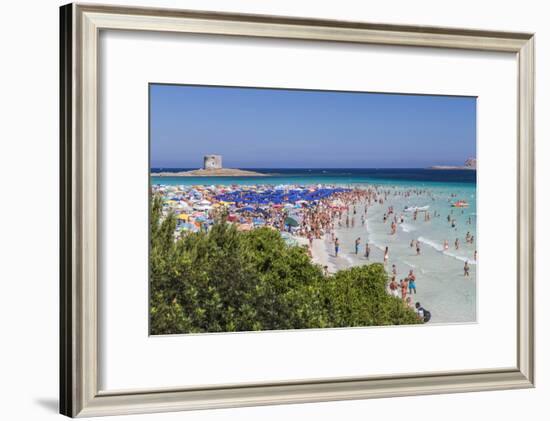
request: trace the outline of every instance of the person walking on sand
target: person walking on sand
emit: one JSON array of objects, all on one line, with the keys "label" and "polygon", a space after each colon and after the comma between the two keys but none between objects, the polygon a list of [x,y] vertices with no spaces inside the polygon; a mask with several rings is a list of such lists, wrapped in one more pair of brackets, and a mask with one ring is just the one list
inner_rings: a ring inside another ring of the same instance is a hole
[{"label": "person walking on sand", "polygon": [[336,238],[334,244],[335,253],[335,257],[338,257],[339,247],[339,240],[340,239]]},{"label": "person walking on sand", "polygon": [[369,260],[370,254],[370,248],[369,243],[366,243],[365,246],[365,256],[367,260]]},{"label": "person walking on sand", "polygon": [[469,273],[470,268],[467,260],[466,259],[464,266],[464,277],[468,277],[470,276]]},{"label": "person walking on sand", "polygon": [[477,261],[477,250],[475,250],[474,253],[474,261]]},{"label": "person walking on sand", "polygon": [[359,236],[355,241],[355,254],[357,255],[359,250],[360,242],[361,240]]}]

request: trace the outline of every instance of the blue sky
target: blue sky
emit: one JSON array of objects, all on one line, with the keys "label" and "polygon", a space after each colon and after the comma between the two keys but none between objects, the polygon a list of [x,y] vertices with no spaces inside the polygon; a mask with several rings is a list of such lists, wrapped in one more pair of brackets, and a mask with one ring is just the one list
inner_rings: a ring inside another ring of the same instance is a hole
[{"label": "blue sky", "polygon": [[462,165],[465,160],[476,155],[476,98],[463,97],[358,93],[251,88],[214,87],[150,84],[150,117],[151,167],[199,168],[204,154],[222,154],[224,167],[243,168],[413,168],[434,165]]}]

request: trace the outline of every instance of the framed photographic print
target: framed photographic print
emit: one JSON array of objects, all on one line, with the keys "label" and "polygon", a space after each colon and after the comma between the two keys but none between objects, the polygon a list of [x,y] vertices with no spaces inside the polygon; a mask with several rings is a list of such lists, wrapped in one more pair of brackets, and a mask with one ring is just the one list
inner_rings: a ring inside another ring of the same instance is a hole
[{"label": "framed photographic print", "polygon": [[375,24],[205,12],[70,4],[61,9],[61,413],[73,417],[533,387],[534,383],[533,327],[534,171],[534,40],[532,34]]}]

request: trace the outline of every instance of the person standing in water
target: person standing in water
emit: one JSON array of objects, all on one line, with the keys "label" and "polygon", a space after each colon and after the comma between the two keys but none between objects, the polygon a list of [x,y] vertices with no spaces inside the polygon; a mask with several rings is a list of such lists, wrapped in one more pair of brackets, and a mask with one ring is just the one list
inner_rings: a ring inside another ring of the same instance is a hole
[{"label": "person standing in water", "polygon": [[359,236],[355,241],[355,254],[357,255],[359,250],[360,242],[361,240]]},{"label": "person standing in water", "polygon": [[409,282],[407,279],[403,279],[400,281],[402,300],[406,300],[408,289]]},{"label": "person standing in water", "polygon": [[370,252],[370,248],[369,243],[366,243],[365,246],[365,256],[367,260],[369,260]]},{"label": "person standing in water", "polygon": [[387,262],[389,258],[389,248],[390,247],[386,246],[384,254],[384,263],[388,263]]},{"label": "person standing in water", "polygon": [[398,299],[399,293],[398,291],[399,287],[398,283],[396,281],[395,277],[393,277],[389,285],[390,293],[390,294]]},{"label": "person standing in water", "polygon": [[409,276],[408,281],[409,294],[412,295],[414,290],[414,294],[416,294],[416,288],[415,279],[414,277],[410,277]]},{"label": "person standing in water", "polygon": [[339,240],[340,239],[336,238],[334,244],[335,253],[335,257],[338,257],[339,247]]}]

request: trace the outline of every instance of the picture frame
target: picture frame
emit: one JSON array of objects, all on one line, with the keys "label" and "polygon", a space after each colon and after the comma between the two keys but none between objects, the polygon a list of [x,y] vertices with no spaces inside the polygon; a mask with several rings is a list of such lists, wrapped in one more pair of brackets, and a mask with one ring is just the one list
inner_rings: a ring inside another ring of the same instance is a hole
[{"label": "picture frame", "polygon": [[[506,389],[529,388],[534,386],[534,249],[535,243],[534,182],[534,34],[321,20],[315,19],[98,5],[70,4],[60,8],[60,306],[60,413],[72,417],[94,416],[309,402]],[[285,382],[153,390],[103,391],[98,386],[98,208],[98,172],[100,156],[98,150],[98,37],[101,30],[187,33],[306,40],[413,47],[434,47],[452,49],[515,53],[518,71],[517,88],[517,227],[517,360],[515,366],[500,369],[456,371],[331,379],[301,379]]]}]

